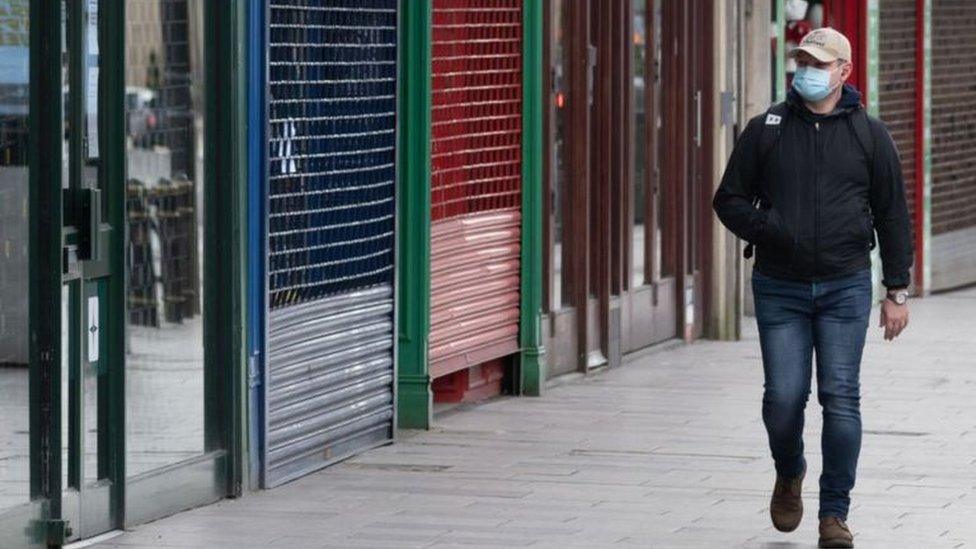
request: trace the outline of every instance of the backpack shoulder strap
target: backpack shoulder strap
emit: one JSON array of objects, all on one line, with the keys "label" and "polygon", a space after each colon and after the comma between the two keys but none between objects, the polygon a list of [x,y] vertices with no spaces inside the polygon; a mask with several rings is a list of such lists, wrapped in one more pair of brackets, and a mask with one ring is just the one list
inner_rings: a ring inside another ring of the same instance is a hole
[{"label": "backpack shoulder strap", "polygon": [[[789,108],[785,102],[780,102],[771,106],[766,112],[764,117],[758,149],[757,165],[762,172],[772,151],[780,139],[782,128],[788,116]],[[743,256],[747,259],[753,255],[754,246],[752,243],[748,243],[743,251]],[[758,196],[753,198],[753,205],[757,207],[759,201]]]},{"label": "backpack shoulder strap", "polygon": [[769,155],[779,141],[783,126],[789,113],[789,107],[784,101],[771,106],[766,112],[762,128],[762,132],[759,149],[760,155],[760,166],[764,166]]},{"label": "backpack shoulder strap", "polygon": [[[875,142],[874,135],[871,129],[868,115],[862,107],[853,112],[849,119],[855,137],[866,156],[868,165],[868,169],[869,183],[873,182],[875,174]],[[874,249],[876,245],[876,236],[872,230],[872,240],[870,248]]]},{"label": "backpack shoulder strap", "polygon": [[861,108],[854,111],[849,118],[852,127],[856,138],[867,157],[869,166],[873,172],[875,154],[875,141],[868,116],[865,109]]}]

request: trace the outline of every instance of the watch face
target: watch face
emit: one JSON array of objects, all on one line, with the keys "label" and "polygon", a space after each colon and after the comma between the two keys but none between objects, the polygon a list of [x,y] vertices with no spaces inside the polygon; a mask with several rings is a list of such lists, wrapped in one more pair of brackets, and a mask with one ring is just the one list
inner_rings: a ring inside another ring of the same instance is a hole
[{"label": "watch face", "polygon": [[890,294],[890,296],[895,303],[901,305],[907,302],[907,296],[908,298],[907,292],[903,291],[900,291]]}]

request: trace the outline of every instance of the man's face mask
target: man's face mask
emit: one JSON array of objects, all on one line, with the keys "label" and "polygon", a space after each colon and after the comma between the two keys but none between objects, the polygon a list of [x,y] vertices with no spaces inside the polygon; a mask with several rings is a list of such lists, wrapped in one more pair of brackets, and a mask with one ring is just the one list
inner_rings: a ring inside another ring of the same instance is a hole
[{"label": "man's face mask", "polygon": [[820,69],[809,66],[802,66],[797,69],[794,75],[792,82],[792,86],[804,99],[814,102],[822,100],[830,94],[839,84],[831,85],[831,76],[839,67],[832,69]]}]

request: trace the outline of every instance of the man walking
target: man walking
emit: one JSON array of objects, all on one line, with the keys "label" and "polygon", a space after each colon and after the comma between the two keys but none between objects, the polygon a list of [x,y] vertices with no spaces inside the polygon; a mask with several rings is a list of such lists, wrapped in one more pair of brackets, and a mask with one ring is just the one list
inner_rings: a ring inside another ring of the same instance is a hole
[{"label": "man walking", "polygon": [[870,255],[877,234],[887,295],[882,303],[880,319],[887,340],[895,339],[908,323],[907,292],[913,255],[912,236],[899,159],[893,142],[883,123],[865,114],[858,90],[846,83],[852,72],[850,41],[835,29],[825,28],[810,32],[791,53],[798,65],[788,99],[748,123],[737,143],[712,204],[723,224],[747,243],[746,258],[756,251],[752,282],[764,369],[763,417],[777,474],[769,510],[775,528],[785,532],[795,530],[802,517],[801,487],[806,471],[803,440],[804,410],[810,392],[812,360],[815,351],[818,399],[823,408],[822,469],[819,484],[819,547],[853,547],[853,537],[846,523],[861,441],[859,369],[872,303]]}]

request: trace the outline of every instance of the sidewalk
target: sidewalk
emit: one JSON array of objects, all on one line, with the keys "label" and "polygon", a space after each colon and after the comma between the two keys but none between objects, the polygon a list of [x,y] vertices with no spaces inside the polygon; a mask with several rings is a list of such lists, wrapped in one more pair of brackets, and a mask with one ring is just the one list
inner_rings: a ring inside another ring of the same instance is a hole
[{"label": "sidewalk", "polygon": [[[397,444],[381,448],[275,490],[226,501],[140,527],[97,547],[374,548],[520,547],[547,548],[816,548],[820,415],[815,386],[808,406],[806,444],[810,469],[804,489],[806,514],[798,531],[782,535],[769,524],[767,502],[774,474],[760,417],[762,375],[754,319],[745,318],[745,340],[731,343],[706,341],[646,355],[622,367],[554,387],[542,398],[505,398],[461,409],[437,418],[435,431],[402,433]],[[850,519],[858,548],[976,548],[976,288],[913,301],[910,327],[895,343],[883,342],[875,308],[862,370],[863,446]]]}]

